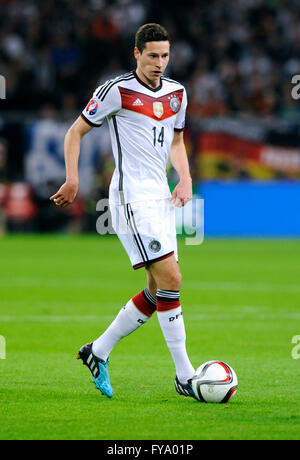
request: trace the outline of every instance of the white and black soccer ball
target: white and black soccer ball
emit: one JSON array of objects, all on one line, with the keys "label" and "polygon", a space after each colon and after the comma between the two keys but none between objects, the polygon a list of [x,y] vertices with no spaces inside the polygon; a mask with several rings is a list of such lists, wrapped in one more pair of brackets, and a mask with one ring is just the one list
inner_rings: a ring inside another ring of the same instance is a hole
[{"label": "white and black soccer ball", "polygon": [[227,364],[221,361],[213,360],[204,363],[196,370],[191,382],[193,390],[197,399],[202,402],[213,403],[226,403],[233,397],[237,390],[238,382],[237,376],[234,370]]}]

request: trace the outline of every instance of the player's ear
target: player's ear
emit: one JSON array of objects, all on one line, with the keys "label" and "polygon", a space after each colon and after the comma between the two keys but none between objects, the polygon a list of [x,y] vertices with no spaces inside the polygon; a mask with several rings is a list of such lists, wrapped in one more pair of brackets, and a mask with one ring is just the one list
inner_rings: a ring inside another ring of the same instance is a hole
[{"label": "player's ear", "polygon": [[139,57],[140,56],[140,52],[138,48],[136,47],[134,47],[134,56],[137,61]]}]

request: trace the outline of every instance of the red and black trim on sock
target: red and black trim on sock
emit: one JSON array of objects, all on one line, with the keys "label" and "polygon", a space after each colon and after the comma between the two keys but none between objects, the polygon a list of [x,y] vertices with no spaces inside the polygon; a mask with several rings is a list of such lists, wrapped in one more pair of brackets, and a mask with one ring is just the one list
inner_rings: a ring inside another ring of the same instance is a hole
[{"label": "red and black trim on sock", "polygon": [[179,307],[180,306],[179,295],[179,291],[169,290],[164,290],[158,289],[156,293],[156,299],[157,311],[166,311],[174,309]]},{"label": "red and black trim on sock", "polygon": [[145,288],[144,290],[140,292],[132,298],[132,302],[133,302],[137,309],[147,316],[151,317],[152,315],[156,310],[156,300],[151,294],[148,289],[149,288]]}]

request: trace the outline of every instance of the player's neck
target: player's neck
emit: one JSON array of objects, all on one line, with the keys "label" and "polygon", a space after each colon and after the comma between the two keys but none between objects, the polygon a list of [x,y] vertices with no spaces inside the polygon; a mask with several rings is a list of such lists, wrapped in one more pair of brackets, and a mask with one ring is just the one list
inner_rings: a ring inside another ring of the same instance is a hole
[{"label": "player's neck", "polygon": [[137,66],[136,73],[136,74],[142,82],[153,89],[155,89],[159,87],[161,83],[160,77],[154,80],[149,80],[139,68]]}]

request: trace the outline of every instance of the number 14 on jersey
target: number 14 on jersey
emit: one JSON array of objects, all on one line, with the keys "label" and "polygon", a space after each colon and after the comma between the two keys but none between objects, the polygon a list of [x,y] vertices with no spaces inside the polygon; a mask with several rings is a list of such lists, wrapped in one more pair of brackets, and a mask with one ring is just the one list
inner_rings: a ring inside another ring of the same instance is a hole
[{"label": "number 14 on jersey", "polygon": [[164,127],[162,127],[159,133],[159,129],[156,128],[158,127],[154,127],[152,128],[153,132],[153,144],[155,147],[157,142],[158,143],[163,147],[164,139]]}]

